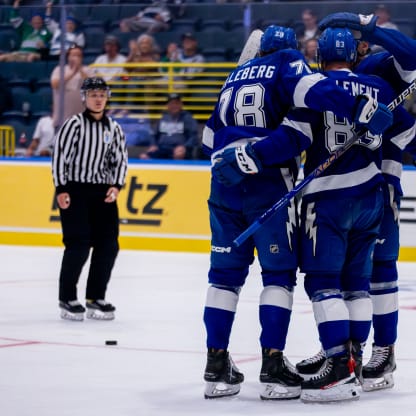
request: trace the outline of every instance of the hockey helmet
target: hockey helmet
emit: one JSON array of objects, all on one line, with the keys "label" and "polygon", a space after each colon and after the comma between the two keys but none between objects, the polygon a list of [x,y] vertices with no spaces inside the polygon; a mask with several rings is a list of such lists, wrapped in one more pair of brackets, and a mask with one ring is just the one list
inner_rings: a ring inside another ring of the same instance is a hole
[{"label": "hockey helmet", "polygon": [[102,90],[107,92],[107,98],[110,98],[111,94],[111,92],[108,86],[104,80],[103,78],[97,77],[87,77],[83,82],[81,86],[81,96],[83,101],[85,101],[86,96],[86,92],[90,90]]},{"label": "hockey helmet", "polygon": [[296,35],[293,29],[285,27],[274,25],[269,25],[265,30],[261,38],[259,52],[263,55],[267,54],[283,49],[297,49],[297,42]]},{"label": "hockey helmet", "polygon": [[326,28],[318,40],[318,47],[317,54],[319,63],[326,62],[333,62],[338,61],[342,62],[355,63],[357,56],[357,47],[358,43],[353,34],[348,28]]}]

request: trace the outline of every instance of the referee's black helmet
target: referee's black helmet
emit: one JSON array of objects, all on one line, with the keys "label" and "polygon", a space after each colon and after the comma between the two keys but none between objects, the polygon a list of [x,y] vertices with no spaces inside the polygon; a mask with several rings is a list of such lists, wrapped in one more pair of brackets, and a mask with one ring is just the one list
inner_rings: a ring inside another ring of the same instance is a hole
[{"label": "referee's black helmet", "polygon": [[107,91],[107,97],[110,98],[111,94],[111,93],[110,89],[102,77],[87,77],[83,82],[81,86],[81,96],[83,101],[85,101],[86,96],[86,92],[90,90],[102,90]]}]

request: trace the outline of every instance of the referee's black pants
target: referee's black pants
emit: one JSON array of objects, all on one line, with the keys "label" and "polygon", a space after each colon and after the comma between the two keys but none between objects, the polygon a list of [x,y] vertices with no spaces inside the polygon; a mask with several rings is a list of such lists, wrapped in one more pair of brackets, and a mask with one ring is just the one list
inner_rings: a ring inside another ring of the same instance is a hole
[{"label": "referee's black pants", "polygon": [[70,183],[68,189],[71,202],[69,208],[60,211],[63,236],[63,242],[65,246],[59,280],[59,300],[69,301],[77,299],[77,285],[82,269],[88,258],[91,248],[92,252],[86,288],[86,299],[105,299],[106,290],[119,248],[118,242],[119,226],[118,206],[116,202],[108,203],[104,202],[109,185]]}]

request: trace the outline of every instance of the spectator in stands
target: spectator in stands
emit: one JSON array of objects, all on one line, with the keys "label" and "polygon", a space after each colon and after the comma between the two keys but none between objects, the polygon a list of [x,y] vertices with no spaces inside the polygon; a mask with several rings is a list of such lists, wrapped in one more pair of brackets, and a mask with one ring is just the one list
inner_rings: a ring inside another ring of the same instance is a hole
[{"label": "spectator in stands", "polygon": [[183,110],[183,104],[180,95],[176,94],[170,94],[167,98],[167,111],[163,112],[161,119],[158,122],[155,134],[155,143],[144,153],[140,155],[140,159],[172,159],[176,160],[189,159],[193,158],[193,153],[199,144],[198,133],[198,126],[196,121],[190,112]]},{"label": "spectator in stands", "polygon": [[391,21],[391,15],[389,10],[385,5],[381,4],[379,4],[376,8],[374,12],[375,15],[378,16],[378,21],[377,19],[376,25],[383,28],[398,30],[398,26]]},{"label": "spectator in stands", "polygon": [[[126,63],[146,63],[153,62],[158,63],[160,60],[160,49],[156,41],[152,35],[146,34],[141,34],[137,39],[137,41],[133,40],[129,41],[129,54],[126,60]],[[157,64],[154,68],[145,67],[147,68],[132,68],[126,67],[126,70],[130,72],[141,72],[158,71],[158,66]]]},{"label": "spectator in stands", "polygon": [[[170,42],[172,43],[169,43],[166,49],[166,54],[162,56],[161,60],[159,61],[167,63],[171,62],[172,63],[176,63],[180,62],[179,56],[180,52],[180,49],[178,44],[174,42]],[[165,67],[160,67],[160,72],[165,73],[169,70]],[[174,68],[174,72],[177,73],[181,71],[181,68]]]},{"label": "spectator in stands", "polygon": [[83,65],[83,51],[81,47],[74,45],[68,49],[66,56],[67,62],[64,68],[64,89],[62,117],[60,106],[60,84],[61,80],[60,75],[61,69],[59,65],[54,68],[51,75],[51,86],[53,90],[53,119],[55,128],[60,127],[61,123],[73,115],[83,111],[84,107],[81,99],[80,90],[82,83],[85,78],[92,76],[93,72],[91,68]]},{"label": "spectator in stands", "polygon": [[48,49],[52,35],[45,26],[43,16],[40,12],[33,11],[30,23],[26,22],[20,15],[19,12],[20,0],[15,0],[10,15],[10,22],[18,33],[21,39],[21,43],[19,48],[17,51],[6,53],[0,55],[0,62],[31,62],[42,59],[42,57]]},{"label": "spectator in stands", "polygon": [[[49,51],[49,56],[53,58],[57,58],[60,56],[61,48],[61,40],[62,32],[59,26],[59,23],[52,18],[52,1],[46,4],[45,21],[46,26],[52,34]],[[79,21],[72,16],[67,16],[65,26],[65,39],[64,43],[65,51],[69,50],[69,47],[75,44],[83,48],[85,47],[85,37],[83,32],[79,30]]]},{"label": "spectator in stands", "polygon": [[[384,4],[379,4],[374,11],[374,15],[378,16],[377,20],[376,25],[380,27],[389,29],[398,30],[398,26],[391,21],[391,15],[389,10]],[[370,47],[370,53],[377,53],[385,50],[379,45],[374,45],[373,43]]]},{"label": "spectator in stands", "polygon": [[303,29],[297,34],[297,38],[300,45],[300,50],[304,51],[306,45],[306,41],[310,39],[315,38],[319,35],[318,18],[316,14],[313,10],[309,9],[303,9],[301,17],[303,25]]},{"label": "spectator in stands", "polygon": [[316,65],[317,63],[317,54],[318,40],[315,38],[311,38],[313,39],[308,39],[305,43],[305,47],[303,53],[308,64]]},{"label": "spectator in stands", "polygon": [[26,156],[51,156],[52,154],[54,143],[55,132],[52,115],[48,113],[48,115],[41,117],[38,121],[31,141],[26,151]]},{"label": "spectator in stands", "polygon": [[152,4],[139,11],[136,16],[122,19],[120,23],[120,30],[123,32],[143,32],[150,34],[169,30],[172,18],[171,13],[165,2],[155,0]]},{"label": "spectator in stands", "polygon": [[[198,41],[193,33],[187,32],[182,35],[181,42],[181,47],[178,58],[179,62],[186,63],[204,63],[205,59],[203,55],[198,52]],[[202,67],[193,67],[189,66],[191,67],[183,68],[181,72],[186,75],[185,79],[191,79],[190,73],[191,74],[200,72],[204,71]]]},{"label": "spectator in stands", "polygon": [[[98,65],[105,64],[121,64],[126,62],[127,58],[126,56],[120,53],[120,43],[117,37],[113,35],[107,35],[104,41],[104,49],[105,53],[97,57],[93,63]],[[94,72],[97,76],[102,77],[105,81],[109,81],[124,71],[124,67],[118,67],[114,66],[112,67],[98,67],[94,68]]]}]

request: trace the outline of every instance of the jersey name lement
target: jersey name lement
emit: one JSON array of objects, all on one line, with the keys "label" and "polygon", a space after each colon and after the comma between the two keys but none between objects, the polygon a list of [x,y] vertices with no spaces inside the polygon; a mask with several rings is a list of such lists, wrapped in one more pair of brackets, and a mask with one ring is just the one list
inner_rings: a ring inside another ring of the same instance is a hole
[{"label": "jersey name lement", "polygon": [[377,100],[378,99],[379,89],[371,86],[369,85],[365,85],[355,81],[345,80],[336,80],[336,82],[339,86],[345,90],[349,91],[351,95],[356,96],[364,94],[367,94]]}]

